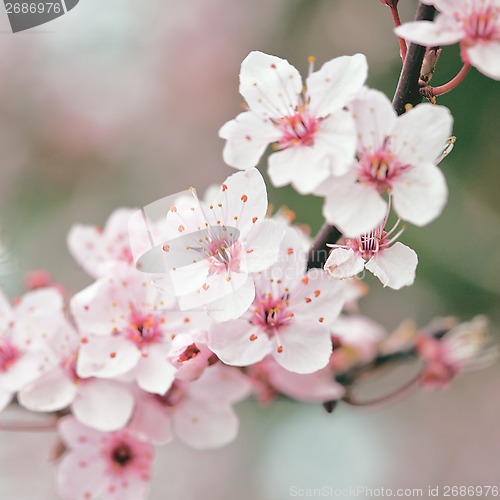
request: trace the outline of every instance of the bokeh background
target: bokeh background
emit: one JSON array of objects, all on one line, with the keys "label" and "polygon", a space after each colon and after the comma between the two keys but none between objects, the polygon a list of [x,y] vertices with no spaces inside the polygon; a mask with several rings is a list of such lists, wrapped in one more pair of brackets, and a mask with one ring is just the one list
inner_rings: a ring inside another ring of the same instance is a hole
[{"label": "bokeh background", "polygon": [[[14,272],[0,278],[12,297],[22,292],[22,277],[27,270],[44,268],[73,293],[91,282],[69,256],[64,238],[73,223],[102,224],[117,206],[140,206],[192,185],[200,192],[234,172],[221,161],[223,142],[216,136],[220,126],[239,112],[242,99],[237,93],[239,65],[248,52],[256,49],[286,58],[305,74],[308,55],[316,55],[318,65],[336,56],[364,52],[370,65],[369,85],[393,95],[400,69],[397,43],[392,33],[390,11],[377,0],[147,0],[84,0],[67,15],[42,27],[12,35],[4,9],[0,8],[0,229],[18,264]],[[462,376],[443,394],[418,393],[394,406],[372,411],[341,406],[330,416],[320,406],[281,401],[263,410],[251,401],[238,406],[242,429],[236,442],[220,450],[196,452],[176,442],[159,449],[151,499],[197,500],[279,500],[289,498],[290,486],[306,488],[360,486],[395,488],[424,488],[439,485],[500,485],[500,370],[498,365]],[[457,315],[466,320],[478,313],[490,315],[497,332],[500,318],[500,246],[499,147],[500,85],[473,70],[458,89],[438,101],[450,107],[455,117],[456,147],[442,165],[450,190],[450,200],[442,217],[426,228],[409,227],[402,240],[417,251],[420,262],[415,286],[396,292],[382,288],[378,282],[370,281],[372,291],[361,303],[361,310],[390,329],[409,317],[423,325],[435,316]],[[53,482],[54,465],[48,461],[54,436],[0,434],[0,498],[7,500],[56,500]],[[276,206],[287,205],[314,233],[322,225],[321,200],[296,196],[293,190],[269,188],[270,201]],[[460,69],[458,49],[445,48],[433,83],[444,83]],[[409,21],[415,13],[416,0],[400,0],[402,18]]]}]

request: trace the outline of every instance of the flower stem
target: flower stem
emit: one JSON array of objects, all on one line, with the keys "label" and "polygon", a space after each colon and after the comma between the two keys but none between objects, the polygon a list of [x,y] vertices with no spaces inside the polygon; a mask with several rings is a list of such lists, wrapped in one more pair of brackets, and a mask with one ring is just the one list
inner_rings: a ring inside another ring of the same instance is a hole
[{"label": "flower stem", "polygon": [[421,94],[427,98],[431,98],[439,96],[449,92],[455,88],[464,80],[471,68],[471,64],[465,62],[458,74],[451,80],[447,83],[443,85],[436,87],[426,86],[420,89]]},{"label": "flower stem", "polygon": [[[401,24],[401,20],[399,14],[397,3],[390,5],[391,15],[392,13],[393,22],[395,27],[399,27]],[[398,41],[400,48],[400,54],[403,64],[406,57],[407,50],[407,46],[405,40],[399,37],[398,36]]]},{"label": "flower stem", "polygon": [[385,395],[381,397],[365,401],[359,401],[348,392],[344,397],[343,401],[353,406],[364,407],[379,407],[399,400],[410,394],[418,388],[419,383],[421,376],[421,371],[418,374],[405,384],[392,393]]}]

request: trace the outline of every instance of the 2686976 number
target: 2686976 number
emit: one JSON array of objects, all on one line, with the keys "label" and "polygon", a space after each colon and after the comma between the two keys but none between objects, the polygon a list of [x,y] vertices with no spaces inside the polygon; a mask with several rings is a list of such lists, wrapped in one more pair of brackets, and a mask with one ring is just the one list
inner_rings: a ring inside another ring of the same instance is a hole
[{"label": "2686976 number", "polygon": [[34,14],[53,13],[57,14],[61,13],[62,9],[61,4],[59,3],[18,2],[14,2],[12,3],[6,3],[5,6],[6,6],[7,14]]},{"label": "2686976 number", "polygon": [[469,498],[474,497],[489,497],[487,496],[498,497],[499,495],[499,490],[498,486],[443,486],[443,497],[465,497]]}]

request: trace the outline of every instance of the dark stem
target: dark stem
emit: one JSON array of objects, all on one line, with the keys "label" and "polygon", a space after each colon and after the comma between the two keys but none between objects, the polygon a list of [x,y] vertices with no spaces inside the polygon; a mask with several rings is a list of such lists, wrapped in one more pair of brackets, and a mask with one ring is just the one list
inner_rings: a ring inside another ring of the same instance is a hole
[{"label": "dark stem", "polygon": [[[404,113],[407,105],[414,106],[420,103],[423,97],[420,92],[419,78],[423,60],[426,51],[425,47],[410,43],[393,100],[393,106],[399,116]],[[323,267],[327,257],[329,249],[325,244],[336,242],[341,235],[336,227],[325,223],[315,238],[310,250],[308,258],[308,268],[319,268]],[[419,4],[415,19],[416,21],[425,20],[432,21],[436,12],[435,8],[429,5]]]}]

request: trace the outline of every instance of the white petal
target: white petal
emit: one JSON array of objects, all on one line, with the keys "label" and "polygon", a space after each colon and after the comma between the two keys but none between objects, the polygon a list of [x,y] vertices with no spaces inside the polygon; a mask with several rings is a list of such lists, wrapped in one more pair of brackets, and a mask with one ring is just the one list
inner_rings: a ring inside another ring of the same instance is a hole
[{"label": "white petal", "polygon": [[293,372],[302,374],[311,373],[324,368],[328,363],[332,350],[332,345],[330,333],[328,328],[318,323],[304,322],[297,321],[280,330],[279,337],[275,340],[280,344],[274,346],[272,353],[276,361],[285,369]]},{"label": "white petal", "polygon": [[9,300],[2,289],[0,287],[0,331],[4,332],[8,327],[8,325],[12,322],[14,318],[14,314]]},{"label": "white petal", "polygon": [[77,386],[64,372],[59,366],[49,371],[33,382],[21,390],[18,396],[20,404],[31,411],[40,411],[47,412],[60,410],[71,404],[77,392]]},{"label": "white petal", "polygon": [[356,127],[352,114],[344,110],[339,110],[323,120],[315,136],[315,147],[326,155],[330,161],[329,166],[330,170],[330,174],[337,176],[346,173],[353,162],[356,149]]},{"label": "white petal", "polygon": [[470,63],[486,76],[496,80],[500,80],[500,42],[496,41],[490,41],[486,42],[481,42],[470,46],[466,46],[465,51],[469,59]]},{"label": "white petal", "polygon": [[255,286],[253,281],[249,276],[243,285],[238,288],[232,293],[221,298],[211,302],[207,307],[208,315],[217,322],[222,322],[238,318],[246,312],[252,303],[255,297]]},{"label": "white petal", "polygon": [[248,323],[246,320],[235,320],[213,326],[209,332],[208,339],[208,346],[224,363],[235,366],[247,366],[257,362],[264,358],[271,350],[271,343],[266,333]]},{"label": "white petal", "polygon": [[311,99],[310,106],[312,113],[319,117],[324,117],[331,113],[340,109],[361,89],[367,77],[368,68],[366,57],[360,53],[355,55],[338,57],[324,64],[320,70],[311,74],[307,79],[307,92]]},{"label": "white petal", "polygon": [[167,359],[168,350],[165,350],[165,346],[159,345],[149,347],[147,351],[147,357],[140,359],[135,372],[138,385],[145,391],[152,393],[163,395],[168,391],[175,377],[176,369]]},{"label": "white petal", "polygon": [[96,376],[103,378],[112,378],[124,374],[136,366],[141,356],[140,352],[133,342],[121,337],[99,337],[95,336],[87,338],[87,343],[81,345],[77,362],[77,372],[80,377],[85,378]]},{"label": "white petal", "polygon": [[418,226],[426,225],[440,215],[447,201],[448,192],[445,179],[440,169],[432,164],[423,164],[411,169],[400,177],[396,183],[394,183],[392,191],[394,209],[401,218]]},{"label": "white petal", "polygon": [[14,393],[6,390],[1,387],[0,388],[0,412],[4,410],[9,404],[12,400]]},{"label": "white petal", "polygon": [[251,110],[265,118],[286,116],[294,113],[302,87],[302,80],[297,70],[285,60],[256,51],[252,51],[242,62],[240,76],[240,92],[248,104]]},{"label": "white petal", "polygon": [[396,124],[397,116],[390,101],[384,93],[373,89],[366,89],[349,105],[355,120],[358,133],[358,150],[361,152],[373,152],[382,147],[385,139],[390,136]]},{"label": "white petal", "polygon": [[389,286],[390,288],[397,289],[413,284],[418,261],[417,254],[410,248],[397,241],[392,247],[382,250],[366,263],[365,267],[381,280],[384,286]]},{"label": "white petal", "polygon": [[339,314],[344,305],[345,297],[345,283],[332,278],[322,269],[313,268],[309,270],[304,278],[291,290],[289,302],[290,308],[295,315],[296,321],[306,321],[318,322],[323,325],[329,325]]},{"label": "white petal", "polygon": [[247,272],[261,272],[268,268],[277,261],[279,254],[280,244],[283,239],[285,231],[283,227],[271,220],[266,220],[257,223],[247,236],[244,250],[246,254]]},{"label": "white petal", "polygon": [[219,447],[229,443],[236,437],[238,429],[238,420],[236,415],[231,408],[207,402],[202,402],[185,400],[173,416],[173,424],[175,433],[186,443],[194,448],[201,449]]},{"label": "white petal", "polygon": [[154,399],[154,396],[144,395],[144,397],[139,398],[131,421],[127,428],[142,436],[156,444],[165,444],[172,440],[173,436],[171,425],[171,418],[166,407]]},{"label": "white petal", "polygon": [[220,189],[217,197],[212,201],[214,217],[219,219],[224,224],[229,227],[236,227],[240,232],[240,238],[244,238],[252,228],[256,221],[262,221],[266,216],[268,205],[267,190],[263,177],[257,169],[252,168],[243,172],[238,172],[230,176],[225,180]]},{"label": "white petal", "polygon": [[63,306],[63,299],[61,293],[55,289],[51,288],[43,288],[45,289],[36,290],[25,294],[16,308],[16,315],[22,316],[42,316],[62,312]]},{"label": "white petal", "polygon": [[80,387],[77,395],[72,405],[72,411],[75,417],[82,423],[94,429],[107,432],[116,430],[125,426],[131,417],[134,405],[134,399],[128,388],[113,381],[94,379],[89,381],[84,381]]},{"label": "white petal", "polygon": [[331,177],[322,187],[327,194],[323,208],[323,214],[326,220],[337,227],[346,237],[355,237],[370,231],[383,221],[387,208],[387,204],[373,187],[356,181],[356,175],[354,170],[340,177]]},{"label": "white petal", "polygon": [[291,183],[296,190],[302,194],[312,193],[316,187],[330,175],[330,161],[322,147],[298,145],[272,154],[269,158],[268,163],[268,174],[274,186],[281,187]]},{"label": "white petal", "polygon": [[391,148],[399,161],[413,165],[420,163],[435,162],[446,146],[452,131],[453,118],[450,112],[446,107],[425,103],[417,106],[399,117],[391,141]]},{"label": "white petal", "polygon": [[459,23],[449,16],[445,15],[439,15],[434,22],[428,21],[418,21],[405,23],[398,27],[394,30],[398,37],[402,38],[411,42],[426,46],[450,45],[458,42],[464,37],[464,33],[461,28]]},{"label": "white petal", "polygon": [[58,420],[58,429],[60,437],[67,448],[95,447],[100,444],[104,434],[101,432],[84,425],[81,423],[71,415],[66,415]]},{"label": "white petal", "polygon": [[334,278],[339,279],[344,279],[356,276],[358,273],[362,272],[365,266],[365,263],[362,257],[351,249],[335,248],[330,254],[326,262],[324,267],[328,274]]},{"label": "white petal", "polygon": [[16,392],[43,374],[42,368],[46,366],[46,356],[43,352],[37,351],[26,351],[5,371],[0,373],[0,384],[6,391]]},{"label": "white petal", "polygon": [[103,259],[101,254],[102,250],[102,233],[97,227],[77,224],[70,228],[67,238],[68,249],[75,260],[88,274],[94,278],[99,277],[99,267],[102,263]]},{"label": "white petal", "polygon": [[225,124],[219,132],[219,136],[227,140],[223,153],[224,161],[230,166],[241,169],[247,169],[256,166],[265,150],[269,144],[278,140],[281,135],[278,128],[267,120],[252,112],[244,112],[239,115],[233,120]]}]

